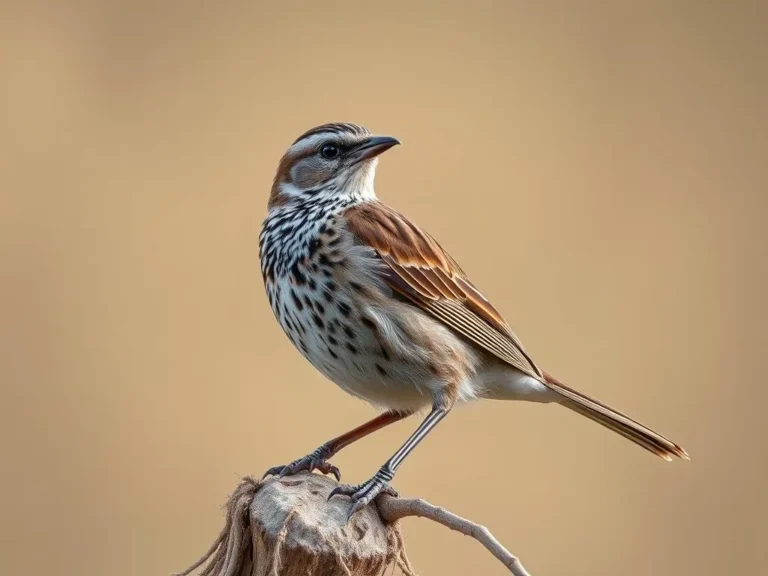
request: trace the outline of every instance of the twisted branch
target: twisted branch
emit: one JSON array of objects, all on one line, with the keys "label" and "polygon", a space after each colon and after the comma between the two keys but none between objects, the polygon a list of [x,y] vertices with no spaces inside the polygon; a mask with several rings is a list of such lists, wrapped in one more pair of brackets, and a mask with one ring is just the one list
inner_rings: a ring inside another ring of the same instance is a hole
[{"label": "twisted branch", "polygon": [[514,576],[530,576],[519,559],[503,546],[486,527],[459,516],[441,507],[436,506],[422,499],[413,499],[395,498],[387,494],[382,494],[376,500],[377,506],[382,517],[386,522],[391,523],[405,517],[412,516],[427,518],[448,528],[475,539],[479,542],[496,558],[505,565]]}]

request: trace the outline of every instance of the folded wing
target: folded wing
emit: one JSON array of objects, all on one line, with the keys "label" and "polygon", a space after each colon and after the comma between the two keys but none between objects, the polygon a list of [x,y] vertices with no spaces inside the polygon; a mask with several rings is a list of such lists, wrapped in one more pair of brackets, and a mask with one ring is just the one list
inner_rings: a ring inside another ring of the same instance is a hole
[{"label": "folded wing", "polygon": [[464,337],[523,372],[537,379],[543,379],[542,372],[526,353],[520,341],[499,313],[471,282],[450,255],[427,233],[402,215],[380,202],[369,202],[348,209],[344,214],[347,229],[359,243],[371,247],[386,266],[382,267],[382,279],[396,292]]}]

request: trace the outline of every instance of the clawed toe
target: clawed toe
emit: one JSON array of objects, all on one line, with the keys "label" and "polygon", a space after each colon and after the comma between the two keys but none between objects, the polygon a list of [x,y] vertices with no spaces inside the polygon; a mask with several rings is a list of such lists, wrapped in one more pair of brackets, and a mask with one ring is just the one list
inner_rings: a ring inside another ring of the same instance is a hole
[{"label": "clawed toe", "polygon": [[336,487],[332,489],[327,498],[327,501],[330,501],[332,497],[339,494],[352,496],[359,488],[361,486],[355,486],[349,485],[341,484]]},{"label": "clawed toe", "polygon": [[316,469],[324,474],[331,474],[335,477],[337,481],[340,481],[341,475],[339,468],[327,461],[324,456],[318,453],[320,449],[314,453],[296,460],[290,464],[272,467],[266,471],[262,478],[276,475],[280,478],[297,474],[304,471],[312,473]]},{"label": "clawed toe", "polygon": [[398,498],[399,494],[394,488],[387,484],[382,488],[381,493],[384,493],[396,498]]},{"label": "clawed toe", "polygon": [[278,465],[280,466],[275,466],[270,468],[263,474],[262,479],[262,480],[268,477],[269,476],[279,475],[287,466],[283,465]]},{"label": "clawed toe", "polygon": [[314,470],[318,470],[325,474],[332,474],[335,478],[337,482],[341,480],[341,475],[340,471],[338,467],[325,460],[313,460],[310,464],[310,471]]},{"label": "clawed toe", "polygon": [[359,510],[365,507],[382,492],[398,497],[398,493],[387,484],[391,477],[388,473],[379,471],[375,476],[366,482],[356,486],[348,485],[340,485],[336,487],[329,493],[328,500],[337,495],[348,495],[351,499],[353,504],[348,514],[348,520]]}]

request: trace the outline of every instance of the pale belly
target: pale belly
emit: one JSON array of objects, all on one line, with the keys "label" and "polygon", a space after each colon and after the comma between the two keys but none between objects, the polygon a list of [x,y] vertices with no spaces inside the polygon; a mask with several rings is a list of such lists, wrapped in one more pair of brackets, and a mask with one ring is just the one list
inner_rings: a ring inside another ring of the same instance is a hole
[{"label": "pale belly", "polygon": [[275,293],[271,297],[276,318],[289,338],[300,352],[322,373],[345,391],[380,408],[395,410],[417,410],[432,403],[434,393],[441,385],[429,371],[429,353],[410,339],[401,322],[379,304],[362,299],[353,289],[340,283],[337,274],[332,278],[316,278],[313,284],[297,285],[288,278],[278,279],[267,288]]}]

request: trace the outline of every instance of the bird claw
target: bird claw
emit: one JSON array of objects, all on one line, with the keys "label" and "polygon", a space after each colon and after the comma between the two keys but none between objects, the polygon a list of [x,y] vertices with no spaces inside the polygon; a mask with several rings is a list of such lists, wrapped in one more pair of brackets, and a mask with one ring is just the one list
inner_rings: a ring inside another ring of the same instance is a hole
[{"label": "bird claw", "polygon": [[341,494],[349,496],[353,503],[348,515],[347,522],[358,511],[366,506],[372,501],[381,493],[385,493],[398,498],[398,493],[388,483],[388,479],[380,472],[364,483],[357,485],[340,485],[334,488],[330,493],[327,499],[329,501],[333,496]]},{"label": "bird claw", "polygon": [[339,468],[329,462],[322,456],[313,453],[298,459],[286,465],[275,466],[267,470],[262,478],[272,475],[276,475],[280,478],[291,476],[303,471],[310,472],[317,470],[325,474],[331,474],[335,477],[337,481],[341,481],[341,474]]},{"label": "bird claw", "polygon": [[332,474],[335,478],[337,482],[341,480],[341,474],[339,468],[326,460],[322,459],[318,460],[316,459],[311,461],[310,466],[310,471],[314,470],[318,470],[325,474]]}]

